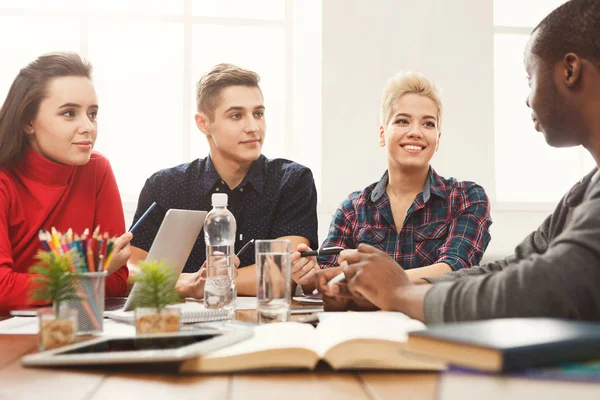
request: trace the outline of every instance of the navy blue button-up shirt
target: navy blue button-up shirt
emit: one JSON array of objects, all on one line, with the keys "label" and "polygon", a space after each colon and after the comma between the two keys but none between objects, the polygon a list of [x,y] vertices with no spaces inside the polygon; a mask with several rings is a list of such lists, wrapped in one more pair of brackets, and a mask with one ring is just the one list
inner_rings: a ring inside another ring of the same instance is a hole
[{"label": "navy blue button-up shirt", "polygon": [[[213,193],[228,193],[228,208],[235,217],[237,226],[235,249],[236,254],[250,239],[273,239],[285,236],[300,236],[308,239],[312,248],[318,248],[316,207],[317,195],[312,173],[309,168],[285,159],[268,159],[263,154],[252,165],[243,181],[235,189],[230,189],[218,174],[209,157],[156,172],[146,182],[141,192],[133,223],[134,224],[155,200],[159,204],[136,230],[131,244],[148,252],[167,210],[172,208],[211,211],[211,197]],[[203,231],[201,232],[184,267],[184,272],[196,272],[205,260],[206,251]],[[240,257],[240,267],[255,264],[254,245]]]}]

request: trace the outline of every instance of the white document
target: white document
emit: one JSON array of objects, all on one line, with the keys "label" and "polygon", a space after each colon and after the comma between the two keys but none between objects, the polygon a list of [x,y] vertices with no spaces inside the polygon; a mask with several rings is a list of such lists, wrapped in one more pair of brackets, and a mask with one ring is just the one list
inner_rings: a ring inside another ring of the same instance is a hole
[{"label": "white document", "polygon": [[[39,331],[39,322],[37,317],[14,317],[0,322],[0,334],[27,334],[36,335]],[[103,322],[103,332],[98,336],[135,336],[135,326],[106,319]]]}]

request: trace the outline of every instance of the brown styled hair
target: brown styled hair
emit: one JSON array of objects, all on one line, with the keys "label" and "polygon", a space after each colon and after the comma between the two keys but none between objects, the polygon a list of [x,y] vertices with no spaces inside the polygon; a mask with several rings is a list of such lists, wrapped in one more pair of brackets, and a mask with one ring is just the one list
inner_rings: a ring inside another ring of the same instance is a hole
[{"label": "brown styled hair", "polygon": [[198,81],[196,89],[197,110],[207,115],[211,121],[214,119],[214,112],[218,102],[219,96],[222,90],[230,86],[246,86],[259,88],[260,76],[256,73],[236,66],[231,64],[222,63],[215,66]]},{"label": "brown styled hair", "polygon": [[68,52],[61,52],[42,55],[22,69],[15,78],[9,90],[3,105],[0,109],[0,167],[11,166],[18,162],[23,156],[29,146],[29,140],[23,127],[36,117],[41,101],[45,98],[48,85],[51,80],[58,77],[77,76],[91,79],[92,69],[91,64],[76,53]]}]

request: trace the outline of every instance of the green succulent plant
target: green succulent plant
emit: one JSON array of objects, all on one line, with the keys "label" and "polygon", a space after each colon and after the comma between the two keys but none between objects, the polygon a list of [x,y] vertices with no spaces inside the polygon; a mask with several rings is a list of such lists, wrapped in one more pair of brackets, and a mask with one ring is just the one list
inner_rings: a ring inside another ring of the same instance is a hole
[{"label": "green succulent plant", "polygon": [[144,261],[139,263],[140,272],[134,278],[134,282],[138,283],[139,287],[137,290],[134,307],[148,307],[155,308],[159,312],[169,305],[181,302],[182,298],[175,288],[175,284],[178,278],[177,274],[170,268],[161,261]]},{"label": "green succulent plant", "polygon": [[75,300],[83,300],[77,293],[76,287],[78,278],[77,273],[72,271],[71,260],[69,256],[65,255],[58,255],[52,252],[45,251],[41,251],[36,255],[37,263],[30,267],[29,272],[35,275],[33,279],[34,284],[29,293],[31,301],[45,301],[52,302],[55,313],[58,317],[61,304],[66,301]]}]

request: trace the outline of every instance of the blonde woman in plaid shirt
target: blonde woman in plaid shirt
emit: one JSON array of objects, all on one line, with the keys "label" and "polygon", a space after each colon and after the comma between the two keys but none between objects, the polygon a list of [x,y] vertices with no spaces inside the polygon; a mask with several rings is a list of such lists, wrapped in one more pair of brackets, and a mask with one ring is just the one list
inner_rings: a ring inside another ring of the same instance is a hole
[{"label": "blonde woman in plaid shirt", "polygon": [[[383,251],[392,257],[402,266],[413,281],[446,273],[478,264],[490,240],[489,228],[491,224],[489,201],[484,189],[476,183],[441,177],[429,164],[440,144],[442,121],[442,104],[439,90],[426,76],[416,73],[399,73],[388,81],[382,96],[378,144],[386,149],[388,168],[380,180],[359,191],[351,193],[342,203],[333,216],[328,235],[321,247],[339,246],[353,250],[361,243],[367,243]],[[299,252],[292,256],[292,275],[295,282],[307,289],[313,283],[314,275],[319,268],[336,268],[337,256],[319,257],[300,257]],[[309,247],[302,247],[298,251],[306,251]]]}]

